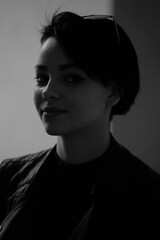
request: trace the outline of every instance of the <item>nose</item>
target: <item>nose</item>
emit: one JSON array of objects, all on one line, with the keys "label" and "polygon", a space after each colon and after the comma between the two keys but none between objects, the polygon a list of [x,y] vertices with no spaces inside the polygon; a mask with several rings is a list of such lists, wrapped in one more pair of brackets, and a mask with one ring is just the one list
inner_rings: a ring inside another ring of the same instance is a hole
[{"label": "nose", "polygon": [[43,99],[47,99],[52,98],[57,99],[61,98],[61,95],[57,87],[57,84],[55,83],[52,82],[54,81],[49,80],[48,84],[46,86],[43,90],[42,93],[42,97]]}]

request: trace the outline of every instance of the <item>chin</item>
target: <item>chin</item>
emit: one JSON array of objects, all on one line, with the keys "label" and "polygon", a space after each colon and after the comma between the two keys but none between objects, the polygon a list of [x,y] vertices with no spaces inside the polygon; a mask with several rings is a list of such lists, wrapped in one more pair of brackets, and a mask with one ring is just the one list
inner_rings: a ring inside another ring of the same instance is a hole
[{"label": "chin", "polygon": [[63,135],[67,133],[69,131],[67,131],[63,128],[62,130],[62,127],[52,127],[54,126],[50,127],[52,126],[47,126],[45,125],[44,127],[47,134],[53,136]]},{"label": "chin", "polygon": [[55,136],[60,135],[63,133],[60,131],[54,129],[46,128],[45,129],[45,130],[48,135]]}]

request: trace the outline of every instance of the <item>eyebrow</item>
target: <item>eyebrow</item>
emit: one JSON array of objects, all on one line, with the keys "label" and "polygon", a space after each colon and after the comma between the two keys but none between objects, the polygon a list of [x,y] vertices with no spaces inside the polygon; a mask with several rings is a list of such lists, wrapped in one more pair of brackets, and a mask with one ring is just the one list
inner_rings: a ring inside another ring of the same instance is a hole
[{"label": "eyebrow", "polygon": [[[59,70],[62,71],[72,68],[78,68],[78,66],[74,64],[66,63],[68,64],[63,64],[59,66]],[[48,67],[45,65],[37,65],[33,68],[36,69],[44,71],[48,71]]]},{"label": "eyebrow", "polygon": [[37,65],[33,68],[36,70],[36,69],[44,71],[47,71],[48,70],[47,66],[43,65]]}]

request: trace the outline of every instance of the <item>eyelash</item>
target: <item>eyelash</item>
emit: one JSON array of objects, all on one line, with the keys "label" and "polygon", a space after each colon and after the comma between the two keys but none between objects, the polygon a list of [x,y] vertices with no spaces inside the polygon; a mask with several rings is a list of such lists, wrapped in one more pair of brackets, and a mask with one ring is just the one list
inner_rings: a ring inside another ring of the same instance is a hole
[{"label": "eyelash", "polygon": [[[66,76],[63,79],[63,80],[65,84],[70,84],[72,85],[77,84],[82,82],[85,78],[82,77],[76,74],[70,74]],[[49,76],[46,76],[41,74],[37,74],[34,78],[36,81],[38,86],[43,86],[47,84],[49,80]],[[70,79],[72,80],[69,80]]]},{"label": "eyelash", "polygon": [[47,84],[49,79],[49,77],[45,75],[39,74],[35,74],[37,75],[33,78],[35,79],[38,86],[43,86]]},{"label": "eyelash", "polygon": [[[66,76],[64,80],[66,82],[70,84],[76,84],[81,83],[84,79],[84,78],[76,74],[71,74],[67,76]],[[72,80],[69,80],[70,79]]]}]

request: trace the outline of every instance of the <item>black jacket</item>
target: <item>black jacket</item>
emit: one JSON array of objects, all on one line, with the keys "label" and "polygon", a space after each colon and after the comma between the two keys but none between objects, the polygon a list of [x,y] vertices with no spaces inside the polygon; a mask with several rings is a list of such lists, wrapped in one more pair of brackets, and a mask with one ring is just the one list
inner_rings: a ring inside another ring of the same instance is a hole
[{"label": "black jacket", "polygon": [[[160,175],[157,173],[119,144],[111,136],[111,142],[109,150],[103,156],[106,160],[107,164],[104,163],[100,169],[98,177],[95,183],[92,193],[92,201],[81,220],[72,233],[69,240],[106,239],[160,239]],[[18,240],[49,239],[64,240],[53,234],[56,227],[56,222],[52,222],[52,216],[48,212],[45,219],[41,219],[37,221],[32,221],[30,212],[34,210],[31,205],[30,199],[34,193],[36,188],[36,184],[40,181],[42,177],[46,160],[51,156],[52,149],[48,149],[34,154],[31,154],[17,158],[5,160],[1,163],[0,174],[0,220],[1,224],[0,231],[0,240],[9,240],[14,239]],[[32,232],[31,224],[35,227],[36,231]],[[48,220],[49,224],[42,224]],[[51,231],[53,233],[51,238],[50,235]]]}]

